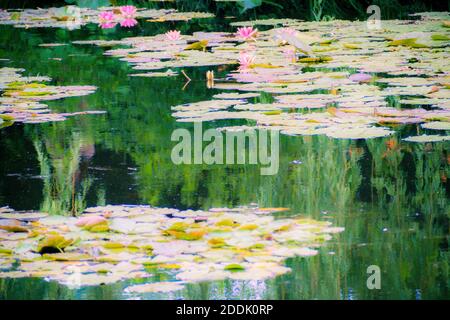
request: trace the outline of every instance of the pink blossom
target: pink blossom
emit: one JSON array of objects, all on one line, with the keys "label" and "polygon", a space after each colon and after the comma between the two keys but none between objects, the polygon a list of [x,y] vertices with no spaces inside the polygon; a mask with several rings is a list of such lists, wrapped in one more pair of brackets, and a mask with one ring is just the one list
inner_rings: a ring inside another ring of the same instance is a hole
[{"label": "pink blossom", "polygon": [[114,17],[115,17],[114,13],[110,11],[102,11],[98,16],[99,20],[101,23],[112,22],[114,21]]},{"label": "pink blossom", "polygon": [[98,16],[100,24],[100,27],[103,29],[108,29],[113,28],[116,26],[115,17],[114,13],[110,11],[102,11]]},{"label": "pink blossom", "polygon": [[128,6],[124,6],[120,7],[120,11],[122,15],[125,19],[134,19],[137,11],[136,7],[131,5],[126,5]]},{"label": "pink blossom", "polygon": [[239,58],[239,63],[240,65],[239,70],[245,70],[249,68],[250,68],[251,65],[254,64],[255,58],[255,56],[249,54],[244,52],[241,52]]},{"label": "pink blossom", "polygon": [[166,38],[171,41],[176,41],[181,39],[181,32],[176,30],[172,30],[165,33]]},{"label": "pink blossom", "polygon": [[136,19],[132,18],[127,18],[123,20],[120,23],[121,26],[124,27],[128,27],[126,28],[133,27],[138,24],[138,21]]},{"label": "pink blossom", "polygon": [[254,38],[257,36],[258,29],[252,29],[254,28],[250,26],[248,27],[242,27],[237,29],[237,31],[236,35],[246,40]]}]

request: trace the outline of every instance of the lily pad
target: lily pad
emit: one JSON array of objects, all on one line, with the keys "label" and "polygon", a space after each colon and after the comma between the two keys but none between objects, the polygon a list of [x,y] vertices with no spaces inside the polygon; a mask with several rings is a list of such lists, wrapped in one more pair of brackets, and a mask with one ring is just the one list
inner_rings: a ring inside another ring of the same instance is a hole
[{"label": "lily pad", "polygon": [[13,219],[4,219],[0,220],[0,230],[4,230],[10,232],[28,232],[28,228],[22,224],[19,220]]},{"label": "lily pad", "polygon": [[3,91],[0,101],[0,117],[2,121],[17,122],[33,124],[55,121],[63,121],[68,117],[73,115],[103,113],[99,111],[86,111],[71,113],[51,113],[47,106],[39,101],[54,100],[70,97],[87,95],[93,93],[97,87],[89,86],[55,86],[47,85],[40,82],[46,82],[52,80],[46,77],[24,77],[19,74],[25,70],[21,69],[5,68],[0,68],[0,90]]},{"label": "lily pad", "polygon": [[426,129],[441,130],[450,130],[450,122],[443,122],[437,121],[435,122],[429,122],[422,124],[422,128]]},{"label": "lily pad", "polygon": [[334,138],[345,139],[366,139],[384,137],[391,135],[394,132],[385,128],[373,127],[349,128],[335,128],[331,127],[331,128],[324,130],[327,136]]},{"label": "lily pad", "polygon": [[411,136],[404,139],[402,140],[409,142],[423,143],[430,142],[441,142],[450,140],[450,136],[432,135],[422,135],[420,136]]},{"label": "lily pad", "polygon": [[58,253],[63,252],[65,248],[72,244],[74,241],[71,239],[67,239],[63,236],[60,235],[56,233],[54,233],[46,236],[42,239],[39,242],[36,251],[42,254],[47,253]]},{"label": "lily pad", "polygon": [[[41,219],[35,212],[32,216],[36,221],[0,219],[0,223],[25,228],[27,233],[0,232],[0,238],[7,240],[2,246],[0,254],[10,260],[0,259],[0,268],[10,265],[11,258],[20,261],[17,275],[12,270],[11,277],[26,276],[47,278],[68,286],[86,286],[108,284],[127,279],[144,279],[150,276],[148,271],[160,270],[171,273],[176,279],[186,282],[198,282],[212,280],[221,280],[229,278],[246,280],[269,278],[288,272],[289,268],[282,266],[284,259],[295,256],[310,256],[318,252],[305,246],[319,246],[332,237],[328,234],[344,231],[339,228],[333,228],[329,222],[321,222],[310,219],[276,219],[271,213],[285,211],[289,208],[260,208],[256,206],[232,208],[213,208],[207,211],[180,210],[145,206],[103,206],[105,207],[88,208],[81,218],[61,217],[57,219],[43,215]],[[133,292],[164,292],[182,289],[182,283],[176,282],[174,287],[156,282],[151,285],[144,284],[128,291]],[[112,226],[102,234],[98,234],[94,226]],[[27,214],[4,209],[11,215]]]},{"label": "lily pad", "polygon": [[32,221],[41,219],[48,216],[49,215],[45,213],[33,212],[28,212],[26,213],[0,213],[0,219],[14,219],[22,221]]}]

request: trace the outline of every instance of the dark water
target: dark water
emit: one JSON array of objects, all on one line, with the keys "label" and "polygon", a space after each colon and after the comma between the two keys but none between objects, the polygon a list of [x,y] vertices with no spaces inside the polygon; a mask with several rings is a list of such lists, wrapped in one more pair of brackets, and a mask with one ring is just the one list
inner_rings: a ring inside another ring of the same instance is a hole
[{"label": "dark water", "polygon": [[[26,68],[25,74],[50,76],[56,85],[97,85],[99,90],[88,96],[48,102],[53,110],[70,112],[97,109],[106,110],[108,114],[79,116],[64,122],[34,125],[17,124],[0,130],[0,206],[9,206],[17,210],[41,210],[55,214],[70,214],[81,211],[84,207],[107,204],[150,204],[154,206],[184,208],[232,207],[254,203],[267,207],[290,207],[293,213],[301,213],[316,219],[328,219],[338,226],[346,227],[344,232],[336,236],[313,257],[289,259],[286,264],[293,269],[292,273],[268,281],[250,282],[228,281],[188,285],[186,289],[172,294],[158,294],[143,296],[147,298],[232,299],[446,299],[450,298],[448,270],[449,266],[448,240],[449,228],[449,156],[447,143],[419,144],[401,142],[401,138],[416,131],[416,126],[398,127],[401,133],[394,137],[364,141],[334,140],[323,136],[303,137],[280,136],[280,169],[276,176],[260,176],[260,167],[252,165],[174,165],[169,157],[175,143],[170,140],[172,130],[182,127],[192,129],[192,125],[175,122],[171,115],[170,106],[209,99],[220,91],[207,88],[203,77],[208,68],[185,69],[193,81],[186,86],[184,77],[158,78],[128,77],[131,67],[117,59],[103,56],[103,48],[77,45],[51,48],[38,47],[39,43],[66,42],[81,39],[110,39],[136,35],[149,35],[163,32],[174,26],[154,27],[116,34],[100,32],[94,27],[79,31],[22,29],[0,26],[0,58],[11,59],[0,66]],[[0,279],[0,299],[119,299],[130,298],[122,290],[128,283],[71,290],[52,282],[36,279]],[[367,289],[367,267],[377,265],[381,270],[381,290]],[[200,23],[177,25],[186,33],[202,29],[213,30],[221,26]],[[229,67],[213,68],[219,76],[226,74]],[[207,124],[212,128],[232,123],[223,121]],[[154,276],[160,280],[171,275],[161,273]],[[255,100],[260,103],[269,98],[264,96]],[[48,58],[63,58],[59,62]]]}]

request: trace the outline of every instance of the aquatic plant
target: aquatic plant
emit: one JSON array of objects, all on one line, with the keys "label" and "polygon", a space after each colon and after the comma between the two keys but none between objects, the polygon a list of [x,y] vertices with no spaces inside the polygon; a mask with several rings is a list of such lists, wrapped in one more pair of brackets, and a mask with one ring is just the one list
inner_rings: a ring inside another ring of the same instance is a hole
[{"label": "aquatic plant", "polygon": [[239,55],[239,70],[246,70],[250,68],[254,63],[255,59],[255,56],[250,54],[246,52],[241,52]]},{"label": "aquatic plant", "polygon": [[166,31],[165,35],[168,40],[173,41],[177,41],[181,39],[181,32],[177,30],[171,30],[167,32]]},{"label": "aquatic plant", "polygon": [[174,10],[154,9],[143,9],[138,10],[135,6],[109,7],[105,10],[98,8],[81,8],[72,6],[58,8],[18,9],[11,14],[8,11],[0,12],[0,24],[13,24],[15,27],[24,28],[38,27],[43,28],[55,27],[69,29],[71,30],[80,28],[85,25],[91,23],[97,23],[100,27],[105,29],[112,28],[114,23],[121,23],[125,27],[130,27],[137,24],[137,19],[152,17],[150,21],[155,22],[174,21],[195,19],[210,18],[214,16],[213,14],[198,12],[178,12]]},{"label": "aquatic plant", "polygon": [[255,39],[258,33],[258,29],[255,29],[251,26],[247,27],[242,27],[237,29],[236,35],[241,38],[245,40]]},{"label": "aquatic plant", "polygon": [[138,21],[136,19],[132,18],[128,18],[124,19],[120,21],[120,25],[123,27],[127,27],[128,28],[133,27],[138,24]]},{"label": "aquatic plant", "polygon": [[110,11],[104,11],[99,14],[99,19],[100,25],[102,29],[108,29],[113,28],[116,26],[115,17],[114,13]]},{"label": "aquatic plant", "polygon": [[[446,37],[436,36],[443,26],[424,19],[416,23],[414,33],[403,33],[405,27],[397,21],[384,21],[393,31],[380,42],[370,37],[362,26],[363,22],[330,22],[325,26],[318,23],[289,20],[287,29],[276,28],[261,32],[260,41],[242,44],[229,33],[196,33],[192,35],[184,35],[186,42],[167,42],[160,35],[143,39],[128,38],[122,44],[132,45],[130,49],[112,49],[107,52],[133,64],[134,70],[155,70],[165,68],[196,67],[239,63],[238,72],[231,72],[223,79],[215,79],[214,89],[264,92],[276,95],[274,103],[266,104],[237,103],[233,105],[216,100],[205,101],[173,107],[173,115],[181,122],[232,119],[244,119],[256,122],[255,128],[267,128],[271,126],[281,130],[281,134],[300,135],[324,134],[335,139],[371,139],[393,135],[395,131],[387,127],[391,124],[413,124],[436,120],[448,123],[446,76],[441,71],[446,69],[443,63],[443,50],[429,52],[428,48],[439,48]],[[401,104],[432,104],[438,108],[433,110],[400,108],[389,106],[388,98],[393,95],[408,96],[401,100]],[[235,23],[243,35],[250,37],[255,31],[254,24],[272,25],[280,22],[271,20]],[[423,60],[420,65],[409,59],[412,50],[421,50]],[[109,41],[76,41],[80,44],[108,45]],[[329,35],[329,25],[336,25],[335,34]],[[388,50],[394,46],[405,46],[405,50]],[[415,39],[414,46],[402,41]],[[273,37],[280,39],[286,43],[272,42]],[[152,52],[140,48],[159,48]],[[431,69],[425,72],[423,64],[429,65]],[[369,61],[366,56],[368,51],[372,53]],[[164,51],[182,53],[169,55]],[[348,35],[352,35],[353,41],[348,41]],[[304,114],[305,110],[318,109]],[[328,94],[316,94],[317,90]],[[122,43],[114,41],[114,46]],[[161,76],[169,75],[163,72]]]},{"label": "aquatic plant", "polygon": [[97,87],[91,86],[56,86],[48,85],[44,83],[52,80],[47,77],[25,77],[20,74],[24,69],[6,68],[0,68],[0,88],[3,92],[0,101],[0,118],[9,122],[35,123],[40,123],[54,121],[64,121],[67,117],[84,114],[92,114],[105,113],[102,111],[95,111],[95,110],[70,113],[52,113],[42,101],[55,100],[70,97],[89,95],[95,91]]},{"label": "aquatic plant", "polygon": [[[2,244],[0,255],[0,268],[7,271],[0,272],[0,278],[46,277],[68,286],[90,286],[116,282],[127,279],[147,279],[153,270],[174,270],[176,285],[181,286],[185,284],[211,280],[233,279],[238,280],[262,280],[286,273],[291,270],[283,265],[285,258],[297,256],[307,257],[317,255],[316,248],[331,238],[331,234],[343,232],[343,228],[331,226],[331,222],[323,222],[304,217],[276,219],[270,213],[287,211],[286,208],[241,207],[232,209],[212,209],[208,211],[181,211],[173,209],[144,206],[107,206],[87,209],[81,218],[54,218],[41,213],[18,213],[6,208],[0,208],[0,219],[4,220],[0,227],[0,239],[10,239]],[[1,259],[5,254],[20,260],[20,268],[10,269],[7,260]],[[145,290],[141,287],[132,287],[127,290],[137,292],[154,291],[157,282]],[[77,281],[73,282],[72,272],[77,272]],[[76,270],[66,269],[68,261]],[[168,290],[164,282],[160,281],[162,290]]]},{"label": "aquatic plant", "polygon": [[126,5],[128,6],[123,6],[119,8],[121,14],[124,19],[134,19],[136,16],[137,9],[136,7],[131,5]]}]

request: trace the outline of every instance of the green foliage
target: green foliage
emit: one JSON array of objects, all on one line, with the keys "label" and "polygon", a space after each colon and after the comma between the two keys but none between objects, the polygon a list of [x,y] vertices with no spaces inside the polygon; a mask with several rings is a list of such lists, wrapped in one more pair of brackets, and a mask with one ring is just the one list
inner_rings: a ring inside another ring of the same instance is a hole
[{"label": "green foliage", "polygon": [[97,8],[111,5],[111,4],[110,0],[65,0],[66,3],[72,5],[77,5],[75,6],[90,8],[95,9]]}]

